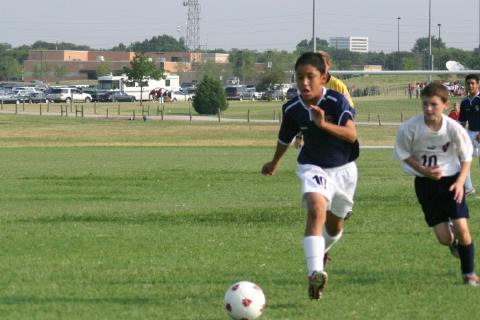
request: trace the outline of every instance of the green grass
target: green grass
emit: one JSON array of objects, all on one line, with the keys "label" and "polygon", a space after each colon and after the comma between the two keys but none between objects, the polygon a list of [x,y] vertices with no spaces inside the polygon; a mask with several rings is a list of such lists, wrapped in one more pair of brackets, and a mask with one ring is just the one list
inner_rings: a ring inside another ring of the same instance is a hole
[{"label": "green grass", "polygon": [[[329,282],[323,301],[314,304],[307,299],[302,241],[305,213],[300,207],[299,183],[294,173],[296,151],[289,150],[276,177],[264,177],[259,174],[261,165],[271,158],[278,125],[241,125],[169,122],[107,121],[17,116],[0,116],[0,179],[0,255],[0,314],[3,319],[226,319],[222,297],[229,285],[238,280],[254,280],[264,289],[267,299],[267,308],[263,319],[468,319],[480,312],[478,291],[461,285],[458,260],[451,257],[447,249],[438,245],[424,222],[412,188],[412,178],[403,175],[389,150],[362,150],[358,165],[360,175],[354,216],[347,224],[344,237],[332,251],[332,260],[328,266]],[[358,127],[363,144],[392,143],[396,127]],[[480,209],[476,200],[470,198],[471,228],[475,240],[480,226],[475,214]],[[473,177],[478,177],[478,166],[474,166]]]},{"label": "green grass", "polygon": [[[103,118],[112,117],[122,116],[125,119],[134,115],[138,118],[141,118],[142,112],[155,117],[163,112],[167,120],[171,115],[176,116],[180,115],[187,116],[191,111],[193,116],[198,116],[189,102],[166,103],[162,106],[155,102],[144,102],[143,108],[138,103],[90,103],[86,104],[78,103],[68,107],[68,118],[82,117],[80,111],[83,105],[85,114],[91,114],[95,113]],[[421,112],[421,103],[419,99],[409,99],[404,96],[374,96],[370,97],[360,97],[354,99],[357,112],[357,121],[369,121],[373,123],[377,123],[380,117],[380,122],[399,122],[407,119],[420,112]],[[226,111],[222,112],[222,117],[247,120],[249,114],[251,120],[268,120],[279,119],[281,107],[285,102],[279,101],[229,101],[229,107]],[[28,113],[40,114],[40,107],[43,115],[48,110],[50,114],[61,116],[61,108],[65,108],[66,104],[55,104],[51,103],[49,106],[36,104],[21,104],[16,107],[17,114]],[[4,105],[0,113],[15,113],[15,105]],[[461,98],[455,97],[450,103],[459,102]],[[77,108],[78,114],[74,113]]]}]

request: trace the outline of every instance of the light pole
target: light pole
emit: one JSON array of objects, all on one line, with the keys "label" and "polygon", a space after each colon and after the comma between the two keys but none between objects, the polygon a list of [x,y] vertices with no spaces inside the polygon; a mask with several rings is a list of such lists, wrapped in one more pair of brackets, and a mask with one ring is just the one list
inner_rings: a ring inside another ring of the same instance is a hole
[{"label": "light pole", "polygon": [[313,52],[316,52],[316,43],[315,26],[315,16],[316,10],[315,8],[316,0],[313,0],[313,10],[312,27],[312,38],[313,48]]},{"label": "light pole", "polygon": [[[429,28],[428,32],[429,42],[429,65],[431,70],[433,70],[433,64],[432,47],[431,28],[431,0],[429,0]],[[432,77],[430,73],[429,78],[429,82],[433,81],[432,80]]]},{"label": "light pole", "polygon": [[439,70],[440,68],[441,70],[440,60],[438,58],[440,57],[441,43],[441,23],[439,23],[437,24],[438,28],[438,45],[437,58],[438,62],[437,62]]},{"label": "light pole", "polygon": [[401,17],[397,17],[397,57],[398,69],[400,66],[400,39],[399,41],[400,34],[399,30],[400,26],[400,23]]}]

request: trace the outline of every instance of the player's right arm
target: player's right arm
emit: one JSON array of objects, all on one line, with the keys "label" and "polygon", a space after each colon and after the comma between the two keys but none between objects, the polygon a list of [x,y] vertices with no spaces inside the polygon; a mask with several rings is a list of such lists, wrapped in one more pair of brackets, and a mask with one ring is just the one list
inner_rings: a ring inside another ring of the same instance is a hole
[{"label": "player's right arm", "polygon": [[431,167],[422,165],[418,159],[413,155],[410,156],[410,157],[404,160],[406,163],[416,171],[424,176],[433,180],[440,180],[443,174],[442,169],[438,166],[433,166]]},{"label": "player's right arm", "polygon": [[288,149],[289,146],[293,140],[296,135],[300,131],[298,126],[294,120],[286,110],[284,105],[282,121],[278,136],[278,141],[274,155],[272,160],[264,164],[261,171],[263,175],[270,176],[274,175],[279,165],[281,159]]},{"label": "player's right arm", "polygon": [[275,174],[276,170],[278,167],[281,159],[288,149],[289,145],[281,144],[283,143],[278,142],[277,145],[276,150],[275,152],[272,160],[264,164],[262,168],[262,174],[267,176],[271,176]]}]

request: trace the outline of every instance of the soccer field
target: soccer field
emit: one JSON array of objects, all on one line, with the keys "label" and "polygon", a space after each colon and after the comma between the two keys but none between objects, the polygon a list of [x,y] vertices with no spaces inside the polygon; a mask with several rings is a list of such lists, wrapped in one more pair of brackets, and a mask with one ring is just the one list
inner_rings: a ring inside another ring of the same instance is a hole
[{"label": "soccer field", "polygon": [[[392,150],[363,149],[358,164],[360,176],[353,218],[348,221],[343,238],[331,252],[332,260],[328,263],[329,281],[322,301],[310,302],[306,292],[306,274],[302,245],[305,214],[300,207],[299,182],[294,173],[296,151],[289,150],[276,177],[262,177],[260,167],[272,157],[278,124],[261,125],[89,120],[1,115],[0,120],[0,159],[1,166],[0,205],[1,247],[0,316],[5,319],[227,319],[223,304],[224,291],[237,280],[250,280],[260,284],[268,302],[263,319],[470,319],[480,315],[479,290],[461,285],[459,265],[446,248],[439,245],[426,225],[414,195],[412,178],[402,174],[398,163],[392,160]],[[396,127],[361,127],[358,134],[363,145],[392,145]],[[478,198],[469,198],[472,234],[477,243],[480,230]],[[472,175],[475,185],[479,186],[478,167],[475,163]]]}]

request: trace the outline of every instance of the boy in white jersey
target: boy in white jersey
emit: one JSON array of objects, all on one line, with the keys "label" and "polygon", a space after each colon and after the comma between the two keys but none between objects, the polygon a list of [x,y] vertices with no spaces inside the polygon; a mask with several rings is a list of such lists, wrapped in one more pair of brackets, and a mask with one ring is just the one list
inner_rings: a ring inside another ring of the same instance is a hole
[{"label": "boy in white jersey", "polygon": [[406,172],[415,175],[415,189],[418,200],[421,205],[427,223],[433,230],[439,242],[444,245],[450,246],[454,255],[458,254],[460,259],[463,282],[468,285],[478,286],[479,280],[474,270],[474,246],[469,230],[467,220],[469,216],[468,208],[465,202],[464,184],[471,165],[473,146],[466,131],[455,121],[442,114],[448,106],[448,90],[440,83],[431,83],[425,87],[421,93],[423,108],[423,114],[410,119],[401,126],[397,134],[394,152],[395,157],[402,161]]}]

